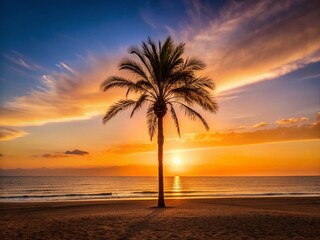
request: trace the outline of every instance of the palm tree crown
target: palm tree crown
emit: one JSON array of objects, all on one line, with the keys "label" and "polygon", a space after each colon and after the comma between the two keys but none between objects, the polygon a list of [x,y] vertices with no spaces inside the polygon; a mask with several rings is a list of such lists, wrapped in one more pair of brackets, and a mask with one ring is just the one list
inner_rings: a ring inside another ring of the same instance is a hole
[{"label": "palm tree crown", "polygon": [[135,47],[130,47],[129,52],[137,56],[140,62],[125,58],[119,63],[119,70],[127,70],[134,74],[137,80],[135,81],[119,76],[111,76],[101,84],[101,90],[106,91],[112,88],[127,88],[126,97],[131,93],[135,93],[139,96],[137,100],[127,99],[120,100],[110,107],[103,119],[104,124],[114,117],[120,112],[129,108],[133,108],[130,117],[143,106],[147,105],[147,121],[149,134],[151,141],[156,131],[158,118],[162,118],[166,113],[168,108],[176,126],[177,131],[180,137],[180,129],[175,107],[177,106],[184,111],[185,115],[194,120],[199,119],[208,131],[209,126],[205,119],[196,111],[192,107],[197,105],[208,111],[215,113],[218,109],[217,104],[212,95],[215,85],[213,81],[207,77],[197,77],[195,73],[205,68],[205,64],[202,60],[195,58],[187,58],[185,61],[182,57],[185,47],[184,43],[175,45],[171,37],[168,37],[163,45],[160,41],[158,46],[149,38],[147,43],[143,42],[141,48]]},{"label": "palm tree crown", "polygon": [[[163,117],[167,114],[168,107],[175,124],[180,137],[180,129],[175,107],[178,106],[187,116],[193,120],[199,119],[208,131],[209,126],[206,121],[198,112],[193,109],[193,106],[197,105],[204,109],[214,113],[218,110],[218,106],[212,95],[215,86],[213,81],[206,77],[200,77],[196,76],[196,72],[205,68],[204,62],[196,58],[187,58],[185,61],[182,57],[186,45],[182,43],[175,45],[171,37],[168,37],[163,44],[159,41],[158,46],[149,38],[147,43],[143,42],[141,48],[135,47],[130,48],[129,52],[137,56],[140,62],[125,58],[119,63],[119,70],[127,70],[135,75],[135,81],[119,76],[111,76],[101,84],[101,90],[106,91],[112,88],[127,88],[126,99],[120,100],[110,107],[103,119],[103,123],[106,123],[120,112],[129,108],[133,108],[130,117],[143,106],[147,106],[147,112],[146,117],[151,141],[157,129],[158,131],[158,172],[159,182],[158,207],[165,207],[164,196],[163,171],[163,145],[164,141],[163,130]],[[137,100],[127,99],[130,93],[137,95]]]}]

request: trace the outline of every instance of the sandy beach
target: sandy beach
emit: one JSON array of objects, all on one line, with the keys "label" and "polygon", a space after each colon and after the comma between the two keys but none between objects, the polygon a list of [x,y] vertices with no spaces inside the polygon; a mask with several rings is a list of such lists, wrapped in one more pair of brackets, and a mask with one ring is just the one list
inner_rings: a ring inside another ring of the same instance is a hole
[{"label": "sandy beach", "polygon": [[155,208],[156,200],[135,200],[72,202],[20,203],[0,203],[1,214],[0,225],[0,239],[7,239],[316,239],[320,237],[320,198],[316,197],[308,198],[245,198],[215,199],[177,199],[167,200],[167,208],[163,209]]}]

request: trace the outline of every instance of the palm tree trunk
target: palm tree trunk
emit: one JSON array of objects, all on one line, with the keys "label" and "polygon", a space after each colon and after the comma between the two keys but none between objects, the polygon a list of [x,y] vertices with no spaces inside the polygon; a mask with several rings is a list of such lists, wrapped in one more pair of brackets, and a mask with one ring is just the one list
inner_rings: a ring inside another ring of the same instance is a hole
[{"label": "palm tree trunk", "polygon": [[163,146],[164,142],[163,127],[163,117],[159,117],[158,120],[158,188],[159,186],[158,195],[158,207],[165,207],[164,194],[164,190],[163,171]]}]

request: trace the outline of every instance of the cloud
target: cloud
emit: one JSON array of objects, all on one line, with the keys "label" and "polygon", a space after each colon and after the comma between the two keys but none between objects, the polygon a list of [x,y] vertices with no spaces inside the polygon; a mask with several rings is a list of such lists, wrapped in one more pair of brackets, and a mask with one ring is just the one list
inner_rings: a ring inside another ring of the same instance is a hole
[{"label": "cloud", "polygon": [[237,132],[242,130],[246,130],[244,129],[248,130],[257,128],[261,128],[270,125],[267,122],[263,121],[260,122],[250,126],[242,125],[241,125],[237,127],[232,128],[225,132]]},{"label": "cloud", "polygon": [[28,133],[24,131],[16,129],[9,128],[5,127],[0,127],[0,141],[8,141],[28,135]]},{"label": "cloud", "polygon": [[[217,88],[218,92],[267,79],[272,79],[300,68],[310,63],[320,61],[320,30],[318,23],[320,9],[318,1],[285,1],[267,0],[265,1],[232,1],[223,8],[218,14],[212,15],[212,11],[197,2],[192,2],[187,14],[194,24],[184,26],[180,30],[167,28],[176,40],[186,41],[187,55],[198,56],[204,60],[208,66],[204,74],[217,81]],[[82,63],[75,66],[62,61],[56,65],[65,72],[48,72],[42,76],[40,85],[24,95],[10,99],[0,104],[0,126],[23,126],[42,125],[47,123],[89,119],[103,113],[111,103],[118,99],[119,92],[113,91],[106,94],[99,92],[99,85],[108,76],[119,73],[116,69],[116,65],[119,61],[122,50],[115,54],[106,54],[108,57],[97,57],[90,54],[84,57],[80,56]],[[15,53],[12,62],[25,68],[37,69],[41,67],[29,61],[19,53]],[[223,100],[237,98],[237,93],[219,96]],[[193,13],[190,9],[194,9]]]},{"label": "cloud", "polygon": [[265,122],[262,122],[258,123],[254,125],[253,124],[253,128],[258,128],[263,127],[268,125],[269,124]]},{"label": "cloud", "polygon": [[109,104],[118,98],[119,91],[111,91],[107,94],[100,92],[99,87],[102,81],[111,75],[117,73],[116,68],[117,59],[115,56],[111,62],[106,58],[97,58],[89,54],[84,60],[85,67],[82,66],[81,70],[77,70],[77,75],[66,72],[52,72],[51,74],[43,75],[41,79],[41,85],[29,92],[23,96],[13,98],[1,104],[0,109],[0,125],[11,126],[19,126],[42,125],[51,122],[64,122],[68,121],[88,119],[94,116],[102,114],[107,108]]},{"label": "cloud", "polygon": [[310,120],[306,117],[298,117],[296,118],[280,119],[275,122],[276,124],[283,125],[298,123]]},{"label": "cloud", "polygon": [[[165,152],[190,151],[204,148],[221,147],[235,146],[268,143],[276,142],[297,141],[320,139],[320,122],[312,124],[307,124],[299,126],[281,127],[270,129],[242,132],[218,132],[212,133],[208,132],[192,133],[187,133],[182,136],[182,138],[173,138],[164,140],[166,144]],[[143,144],[134,143],[130,144],[125,144],[113,146],[106,150],[108,153],[123,154],[127,155],[130,154],[154,153],[157,151],[156,144]]]},{"label": "cloud", "polygon": [[59,153],[50,154],[48,153],[44,153],[46,154],[38,155],[34,155],[34,157],[38,157],[49,158],[61,158],[68,157],[67,155]]},{"label": "cloud", "polygon": [[[216,147],[233,146],[275,142],[298,141],[320,139],[320,114],[317,112],[317,119],[315,122],[301,125],[280,126],[269,124],[263,121],[252,126],[239,126],[239,127],[220,132],[210,132],[186,133],[180,138],[169,138],[165,139],[165,143],[167,143],[165,152],[176,152],[178,148],[183,151],[191,151],[197,149]],[[122,144],[111,146],[107,149],[107,153],[124,154],[153,153],[157,151],[156,143],[131,143],[129,144]],[[272,128],[257,130],[257,129],[268,125],[274,127]],[[296,119],[302,120],[306,119],[304,116]]]},{"label": "cloud", "polygon": [[[217,86],[219,91],[230,89],[262,80],[271,79],[275,78],[300,68],[310,63],[320,61],[320,29],[318,26],[320,11],[320,4],[316,1],[285,1],[267,0],[265,1],[232,1],[224,7],[217,17],[211,19],[204,27],[200,28],[197,23],[193,23],[188,26],[184,26],[181,30],[170,30],[175,37],[187,43],[188,54],[198,56],[204,59],[208,66],[206,74],[220,83]],[[204,11],[202,15],[207,16]]]},{"label": "cloud", "polygon": [[16,51],[12,51],[10,54],[6,54],[5,57],[14,64],[19,67],[31,70],[43,70],[44,68],[38,64],[33,61],[22,54]]},{"label": "cloud", "polygon": [[[283,127],[279,127],[271,129],[243,132],[219,133],[192,133],[184,135],[182,139],[186,146],[200,147],[229,146],[238,145],[257,144],[262,143],[275,142],[296,141],[301,140],[320,139],[320,123],[315,124],[307,124],[300,126]],[[176,141],[180,141],[177,138]]]},{"label": "cloud", "polygon": [[63,153],[58,152],[54,153],[46,153],[39,155],[34,155],[34,157],[51,158],[62,158],[69,157],[69,155],[79,155],[81,156],[89,154],[89,152],[84,151],[77,149],[70,151],[66,151]]},{"label": "cloud", "polygon": [[316,121],[311,124],[314,126],[320,125],[320,112],[318,112],[316,116]]},{"label": "cloud", "polygon": [[84,151],[77,149],[71,151],[67,151],[63,154],[77,155],[81,155],[81,156],[89,154],[89,152]]},{"label": "cloud", "polygon": [[0,153],[0,157],[3,157],[4,155]]},{"label": "cloud", "polygon": [[240,89],[241,88],[235,88],[237,89],[232,89],[221,92],[220,91],[217,95],[217,99],[220,101],[225,101],[237,98],[240,96],[238,95],[246,91],[244,88]]},{"label": "cloud", "polygon": [[78,73],[72,68],[67,64],[63,62],[61,62],[55,65],[61,69],[64,69],[71,73],[75,75],[78,75]]},{"label": "cloud", "polygon": [[240,126],[233,128],[230,129],[226,132],[231,132],[238,131],[250,128],[250,126],[240,125]]}]

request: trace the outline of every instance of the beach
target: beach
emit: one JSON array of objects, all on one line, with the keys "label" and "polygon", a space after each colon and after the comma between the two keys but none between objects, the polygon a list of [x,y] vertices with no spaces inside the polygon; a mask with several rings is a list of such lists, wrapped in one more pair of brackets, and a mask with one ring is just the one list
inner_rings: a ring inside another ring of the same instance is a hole
[{"label": "beach", "polygon": [[167,208],[163,209],[155,208],[157,200],[123,200],[89,201],[37,202],[11,203],[0,203],[0,239],[7,239],[319,239],[320,233],[320,197],[271,197],[269,198],[228,198],[194,199],[170,199],[166,201]]}]

